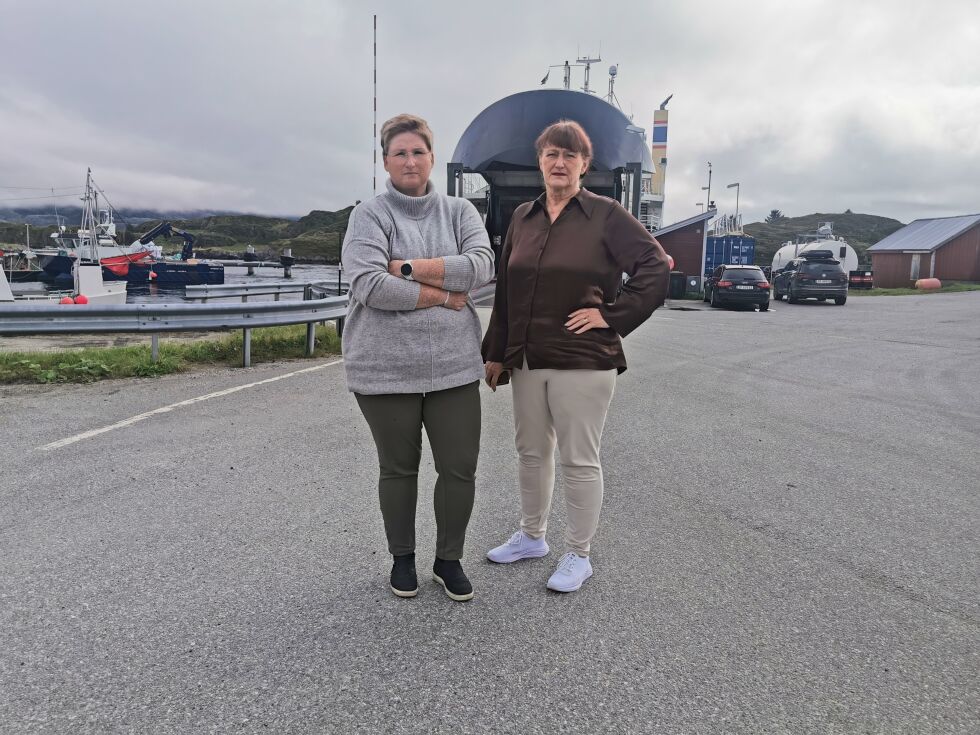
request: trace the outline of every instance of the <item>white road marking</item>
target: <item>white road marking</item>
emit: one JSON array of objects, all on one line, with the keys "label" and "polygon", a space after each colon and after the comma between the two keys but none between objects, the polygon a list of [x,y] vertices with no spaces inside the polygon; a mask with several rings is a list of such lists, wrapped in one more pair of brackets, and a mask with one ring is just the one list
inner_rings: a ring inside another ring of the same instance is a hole
[{"label": "white road marking", "polygon": [[135,424],[156,415],[167,413],[177,408],[190,405],[211,399],[231,394],[245,389],[275,382],[290,377],[323,369],[343,362],[343,358],[325,364],[303,369],[271,378],[222,390],[182,401],[158,408],[123,420],[111,425],[85,432],[39,447],[43,452],[61,448],[80,441],[114,430]]}]

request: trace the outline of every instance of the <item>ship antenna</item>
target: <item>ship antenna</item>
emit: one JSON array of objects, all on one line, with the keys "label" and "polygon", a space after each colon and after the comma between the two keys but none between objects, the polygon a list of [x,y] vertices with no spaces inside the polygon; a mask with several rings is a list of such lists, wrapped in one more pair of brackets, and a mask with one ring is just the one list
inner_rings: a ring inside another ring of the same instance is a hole
[{"label": "ship antenna", "polygon": [[610,105],[616,104],[614,105],[621,110],[621,106],[615,94],[614,89],[615,80],[618,73],[618,65],[611,65],[609,68],[609,83],[608,92],[606,100]]},{"label": "ship antenna", "polygon": [[584,82],[583,91],[590,94],[593,93],[589,86],[590,82],[590,68],[592,63],[596,63],[601,61],[601,55],[594,58],[590,57],[577,57],[577,65],[584,65]]}]

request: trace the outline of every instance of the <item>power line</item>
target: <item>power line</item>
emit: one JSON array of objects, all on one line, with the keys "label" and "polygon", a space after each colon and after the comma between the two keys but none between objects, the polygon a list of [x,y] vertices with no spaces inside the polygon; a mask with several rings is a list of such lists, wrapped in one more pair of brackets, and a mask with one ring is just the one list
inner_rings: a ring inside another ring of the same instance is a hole
[{"label": "power line", "polygon": [[14,186],[0,185],[0,189],[21,190],[55,191],[68,190],[80,190],[85,188],[77,185],[62,187],[36,187]]},{"label": "power line", "polygon": [[79,191],[74,193],[40,196],[24,197],[4,198],[0,198],[0,201],[24,201],[46,199],[53,199],[71,197],[77,197],[83,192]]}]

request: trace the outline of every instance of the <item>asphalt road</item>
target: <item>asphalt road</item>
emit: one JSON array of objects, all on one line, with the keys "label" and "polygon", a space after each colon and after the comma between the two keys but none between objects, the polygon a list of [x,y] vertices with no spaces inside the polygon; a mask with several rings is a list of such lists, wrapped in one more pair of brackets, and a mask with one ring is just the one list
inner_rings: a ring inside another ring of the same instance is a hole
[{"label": "asphalt road", "polygon": [[[592,558],[597,573],[578,593],[561,596],[543,586],[561,551],[564,514],[559,493],[550,530],[551,556],[500,568],[482,557],[516,528],[517,506],[509,388],[483,393],[484,431],[477,500],[464,563],[477,591],[471,603],[452,603],[424,573],[435,548],[430,491],[420,493],[419,597],[398,600],[387,589],[388,560],[376,498],[375,448],[345,385],[342,364],[308,361],[80,386],[0,387],[3,446],[0,480],[0,728],[2,732],[620,733],[829,732],[975,733],[979,730],[978,559],[980,463],[980,292],[916,297],[852,298],[846,306],[774,304],[771,313],[662,310],[626,341],[630,368],[619,380],[603,443],[607,498]],[[424,461],[422,487],[434,482],[430,457]]]}]

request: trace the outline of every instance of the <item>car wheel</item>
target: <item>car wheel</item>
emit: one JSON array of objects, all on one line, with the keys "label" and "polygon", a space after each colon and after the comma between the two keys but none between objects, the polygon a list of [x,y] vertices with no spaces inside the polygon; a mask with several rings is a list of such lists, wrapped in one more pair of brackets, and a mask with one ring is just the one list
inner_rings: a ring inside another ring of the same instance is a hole
[{"label": "car wheel", "polygon": [[773,290],[772,297],[773,300],[780,301],[782,297],[782,295],[778,290],[774,288]]},{"label": "car wheel", "polygon": [[834,299],[836,305],[843,305],[847,302],[847,298],[848,297],[844,296],[842,297],[838,297]]},{"label": "car wheel", "polygon": [[721,305],[717,297],[717,291],[712,290],[710,297],[710,307],[717,308]]},{"label": "car wheel", "polygon": [[759,310],[760,312],[764,312],[769,310],[769,302],[767,301],[768,302],[764,302],[759,305]]},{"label": "car wheel", "polygon": [[710,298],[709,294],[709,290],[706,286],[704,293],[703,302],[708,303]]}]

